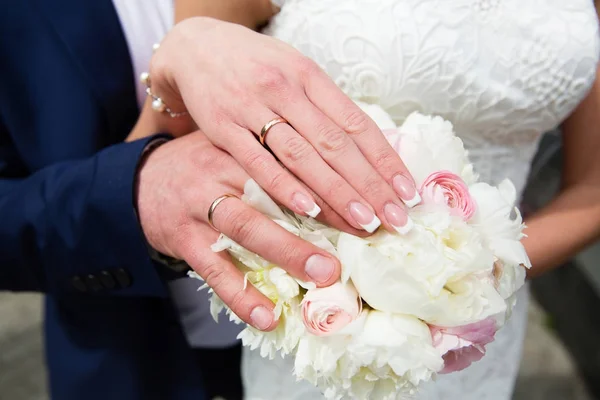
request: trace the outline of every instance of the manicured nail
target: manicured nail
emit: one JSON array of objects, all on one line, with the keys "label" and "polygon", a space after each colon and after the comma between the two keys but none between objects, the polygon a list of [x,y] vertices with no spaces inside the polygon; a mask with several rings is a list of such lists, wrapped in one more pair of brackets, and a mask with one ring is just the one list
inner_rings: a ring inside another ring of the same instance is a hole
[{"label": "manicured nail", "polygon": [[304,194],[299,192],[295,192],[293,196],[292,201],[295,206],[301,211],[313,218],[315,218],[321,211],[320,207],[314,202],[311,198]]},{"label": "manicured nail", "polygon": [[273,312],[269,310],[263,306],[257,306],[251,311],[250,318],[254,327],[260,330],[264,330],[268,328],[272,324],[274,317]]},{"label": "manicured nail", "polygon": [[377,216],[366,206],[360,203],[356,202],[351,202],[349,208],[350,213],[357,223],[367,232],[372,233],[381,225],[381,222]]},{"label": "manicured nail", "polygon": [[317,254],[310,256],[305,265],[305,272],[310,278],[316,282],[321,283],[327,282],[331,277],[335,270],[335,263],[331,258]]},{"label": "manicured nail", "polygon": [[384,208],[384,213],[387,220],[394,228],[397,232],[403,235],[409,232],[413,228],[414,224],[413,222],[407,214],[405,210],[393,203],[388,203]]},{"label": "manicured nail", "polygon": [[399,174],[394,177],[392,181],[392,185],[394,189],[398,194],[407,207],[411,208],[415,206],[421,202],[421,198],[415,186],[413,181],[404,175]]}]

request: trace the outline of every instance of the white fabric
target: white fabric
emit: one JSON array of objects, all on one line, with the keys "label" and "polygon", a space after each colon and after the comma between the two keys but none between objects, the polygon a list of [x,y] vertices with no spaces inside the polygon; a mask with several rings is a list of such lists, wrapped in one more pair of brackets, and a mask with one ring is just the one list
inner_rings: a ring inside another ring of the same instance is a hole
[{"label": "white fabric", "polygon": [[[138,78],[142,72],[148,71],[154,44],[160,42],[174,24],[174,0],[112,0],[119,17],[128,46],[135,75],[138,104],[141,108],[146,99],[145,86]],[[198,292],[199,282],[188,278],[182,278],[169,283],[169,291],[179,313],[181,322],[189,344],[193,347],[227,347],[237,342],[236,336],[241,331],[241,327],[231,322],[225,317],[221,317],[221,322],[217,324],[210,315],[208,294],[206,290]]]},{"label": "white fabric", "polygon": [[[453,122],[483,180],[493,184],[510,177],[521,194],[541,135],[561,122],[583,98],[593,82],[599,52],[598,23],[592,0],[277,0],[282,10],[265,32],[288,42],[321,65],[342,89],[354,99],[379,104],[400,124],[410,112],[417,110],[425,114],[437,114]],[[500,331],[484,359],[459,373],[440,377],[438,382],[429,384],[417,398],[421,400],[510,400],[518,368],[526,323],[527,291],[523,289],[511,321]],[[245,349],[243,369],[248,400],[310,400],[323,398],[310,385],[296,383],[291,377],[291,360],[265,361],[256,353]]]},{"label": "white fabric", "polygon": [[173,25],[174,21],[174,0],[113,0],[113,4],[119,17],[128,46],[136,81],[136,91],[138,104],[141,108],[146,98],[145,87],[138,78],[142,72],[148,71],[153,45],[160,42]]}]

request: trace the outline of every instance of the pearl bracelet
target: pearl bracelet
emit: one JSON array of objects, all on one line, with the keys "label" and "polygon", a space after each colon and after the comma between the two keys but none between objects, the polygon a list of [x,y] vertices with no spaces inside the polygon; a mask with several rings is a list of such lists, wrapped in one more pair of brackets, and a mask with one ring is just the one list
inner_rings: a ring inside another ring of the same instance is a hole
[{"label": "pearl bracelet", "polygon": [[[180,112],[176,112],[171,109],[165,104],[161,98],[152,92],[151,87],[151,83],[150,76],[148,72],[142,72],[140,75],[140,81],[146,85],[146,94],[153,99],[151,106],[153,110],[159,112],[163,113],[167,113],[171,118],[177,118],[185,115],[189,115],[187,111]],[[153,53],[161,46],[158,44],[153,44]]]}]

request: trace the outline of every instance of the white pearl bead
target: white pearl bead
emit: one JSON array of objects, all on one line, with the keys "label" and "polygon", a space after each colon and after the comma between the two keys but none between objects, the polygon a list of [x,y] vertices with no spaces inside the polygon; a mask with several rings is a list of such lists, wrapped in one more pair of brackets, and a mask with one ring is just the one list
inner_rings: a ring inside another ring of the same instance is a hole
[{"label": "white pearl bead", "polygon": [[152,109],[156,111],[161,112],[165,111],[166,107],[166,106],[159,97],[152,102]]},{"label": "white pearl bead", "polygon": [[159,49],[160,45],[159,43],[155,43],[153,46],[153,52],[155,52]]},{"label": "white pearl bead", "polygon": [[142,72],[140,75],[140,79],[141,83],[146,84],[144,85],[149,85],[150,77],[149,73],[147,72]]}]

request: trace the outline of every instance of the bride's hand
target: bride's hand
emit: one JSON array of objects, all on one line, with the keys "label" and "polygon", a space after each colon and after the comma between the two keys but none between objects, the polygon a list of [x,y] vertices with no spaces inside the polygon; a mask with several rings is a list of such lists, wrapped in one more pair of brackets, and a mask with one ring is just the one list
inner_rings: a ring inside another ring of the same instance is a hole
[{"label": "bride's hand", "polygon": [[[301,214],[313,214],[318,211],[317,202],[327,222],[342,229],[349,229],[344,220],[356,229],[371,232],[379,226],[381,220],[387,229],[405,232],[410,226],[403,203],[411,206],[420,201],[413,182],[405,166],[372,120],[342,92],[316,64],[288,45],[240,26],[205,18],[191,18],[177,25],[167,36],[153,57],[150,72],[152,89],[173,111],[188,110],[193,119],[213,144],[231,154],[250,175],[273,197],[287,207]],[[267,123],[281,117],[290,122],[273,125],[266,137],[266,143],[275,157],[256,140]],[[299,180],[312,190],[307,191]]]},{"label": "bride's hand", "polygon": [[[161,253],[186,261],[210,286],[225,303],[243,320],[262,330],[270,330],[277,325],[272,312],[274,304],[251,284],[244,290],[244,277],[225,252],[215,253],[209,248],[217,239],[219,234],[211,226],[246,248],[285,269],[292,275],[304,281],[314,282],[319,286],[328,286],[340,278],[340,262],[327,252],[287,231],[265,216],[235,197],[225,197],[220,203],[216,200],[227,194],[241,196],[245,182],[250,178],[237,162],[228,154],[212,145],[201,132],[196,132],[164,144],[152,151],[139,169],[136,206],[143,232],[150,246]],[[212,218],[209,217],[212,208]]]}]

